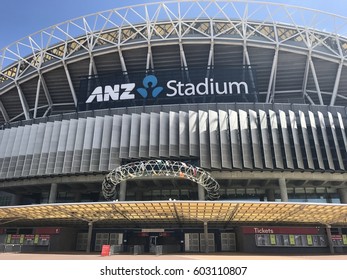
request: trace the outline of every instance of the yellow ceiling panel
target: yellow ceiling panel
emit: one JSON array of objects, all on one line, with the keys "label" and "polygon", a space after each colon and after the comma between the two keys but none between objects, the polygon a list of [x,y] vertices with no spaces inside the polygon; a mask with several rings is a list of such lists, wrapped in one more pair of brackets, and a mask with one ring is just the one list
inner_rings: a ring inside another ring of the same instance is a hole
[{"label": "yellow ceiling panel", "polygon": [[198,202],[160,201],[158,202],[113,202],[64,204],[6,207],[0,207],[0,226],[2,221],[6,222],[17,219],[30,220],[44,220],[48,223],[50,219],[59,219],[69,221],[93,221],[112,220],[113,223],[129,221],[137,221],[143,223],[165,223],[181,221],[182,222],[188,221],[189,222],[214,221],[230,223],[241,222],[267,222],[272,221],[280,223],[299,222],[297,223],[340,224],[347,225],[347,205],[321,204],[307,204],[252,202],[253,203],[227,202],[214,202],[204,201]]}]

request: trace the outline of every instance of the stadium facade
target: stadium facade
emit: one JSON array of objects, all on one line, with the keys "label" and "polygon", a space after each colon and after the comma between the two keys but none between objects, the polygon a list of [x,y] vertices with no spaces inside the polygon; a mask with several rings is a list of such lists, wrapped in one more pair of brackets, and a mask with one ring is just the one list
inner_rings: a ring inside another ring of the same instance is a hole
[{"label": "stadium facade", "polygon": [[0,218],[0,250],[77,250],[100,251],[103,244],[115,245],[114,250],[129,252],[203,252],[210,251],[340,253],[347,251],[347,134],[347,61],[346,18],[310,9],[252,1],[216,1],[163,2],[125,7],[71,20],[35,33],[1,50],[0,57]]}]

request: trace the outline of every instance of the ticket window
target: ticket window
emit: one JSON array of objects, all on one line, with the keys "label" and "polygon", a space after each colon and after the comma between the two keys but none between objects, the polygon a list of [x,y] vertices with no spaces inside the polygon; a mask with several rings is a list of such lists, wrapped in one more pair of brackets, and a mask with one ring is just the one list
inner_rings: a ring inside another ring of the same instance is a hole
[{"label": "ticket window", "polygon": [[41,235],[39,236],[38,245],[44,246],[48,246],[50,242],[50,236],[48,235]]}]

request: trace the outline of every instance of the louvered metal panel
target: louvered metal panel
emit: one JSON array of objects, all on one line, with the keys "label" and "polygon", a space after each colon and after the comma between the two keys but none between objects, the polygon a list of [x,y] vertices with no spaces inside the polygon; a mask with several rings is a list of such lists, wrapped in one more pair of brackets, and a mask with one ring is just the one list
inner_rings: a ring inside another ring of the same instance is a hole
[{"label": "louvered metal panel", "polygon": [[142,113],[141,116],[140,133],[139,138],[140,136],[139,145],[139,157],[142,158],[149,158],[149,149],[150,129],[150,114],[144,113]]},{"label": "louvered metal panel", "polygon": [[111,139],[110,152],[110,157],[108,169],[111,170],[115,168],[119,165],[120,161],[120,152],[122,125],[122,116],[116,115],[113,116],[112,129]]},{"label": "louvered metal panel", "polygon": [[281,110],[279,110],[279,114],[281,127],[282,137],[283,144],[285,156],[287,168],[292,169],[294,169],[294,165],[293,160],[289,135],[287,124],[287,118],[285,112]]},{"label": "louvered metal panel", "polygon": [[101,151],[99,169],[100,171],[104,171],[109,170],[108,168],[110,160],[110,155],[111,139],[113,123],[113,117],[111,116],[105,116],[104,119],[103,129],[102,138]]},{"label": "louvered metal panel", "polygon": [[56,159],[58,147],[60,134],[61,128],[61,121],[55,121],[53,125],[53,128],[51,140],[49,152],[46,170],[47,175],[48,174],[50,174],[54,173],[54,171]]},{"label": "louvered metal panel", "polygon": [[199,130],[198,113],[194,111],[189,111],[189,152],[190,156],[197,157],[199,156]]},{"label": "louvered metal panel", "polygon": [[102,139],[104,123],[104,117],[96,117],[95,120],[95,124],[93,137],[92,146],[92,150],[89,170],[92,171],[98,171],[99,169],[100,160],[101,152]]},{"label": "louvered metal panel", "polygon": [[129,158],[139,158],[139,148],[140,132],[141,116],[138,114],[132,114],[131,117],[131,124],[130,141],[129,154]]},{"label": "louvered metal panel", "polygon": [[346,132],[342,116],[340,112],[337,112],[338,119],[339,123],[339,127],[343,140],[344,146],[344,150],[343,155],[344,153],[346,157],[347,149],[347,141]]},{"label": "louvered metal panel", "polygon": [[22,138],[21,140],[19,153],[17,163],[15,168],[14,177],[18,177],[22,176],[23,169],[25,161],[25,157],[26,155],[30,137],[31,129],[34,127],[31,125],[25,125]]},{"label": "louvered metal panel", "polygon": [[179,111],[179,156],[184,157],[189,157],[189,115],[188,113],[183,111]]},{"label": "louvered metal panel", "polygon": [[311,150],[311,146],[310,144],[307,126],[305,115],[303,111],[299,111],[299,115],[301,127],[304,143],[304,145],[306,156],[308,168],[313,170],[315,168]]},{"label": "louvered metal panel", "polygon": [[22,139],[19,145],[20,145],[19,150],[18,157],[15,169],[13,176],[15,177],[19,177],[22,176],[23,168],[25,159],[25,155],[27,150],[30,133],[31,127],[30,125],[26,125],[24,128]]},{"label": "louvered metal panel", "polygon": [[241,146],[240,136],[239,125],[238,115],[237,111],[229,110],[229,118],[230,130],[230,134],[232,161],[233,168],[235,168],[242,169],[242,165]]},{"label": "louvered metal panel", "polygon": [[57,151],[55,164],[54,171],[55,174],[59,174],[63,172],[63,168],[65,155],[65,152],[67,148],[67,142],[69,130],[70,122],[72,121],[64,120],[61,123],[61,128],[58,142],[58,146]]},{"label": "louvered metal panel", "polygon": [[221,164],[222,168],[224,168],[231,169],[232,167],[232,157],[231,152],[230,137],[228,119],[228,115],[226,111],[220,110],[218,112],[218,116],[220,132],[220,136],[221,154]]},{"label": "louvered metal panel", "polygon": [[17,128],[17,130],[16,137],[15,137],[11,154],[8,170],[6,177],[8,178],[12,178],[14,175],[15,170],[17,163],[21,143],[24,130],[24,128],[25,127],[21,126]]},{"label": "louvered metal panel", "polygon": [[270,123],[271,129],[271,133],[273,146],[275,158],[275,162],[276,168],[280,169],[284,169],[283,158],[282,152],[281,143],[279,135],[279,130],[277,118],[275,111],[269,110]]},{"label": "louvered metal panel", "polygon": [[[3,149],[4,151],[4,147],[2,145],[3,136],[5,132],[5,130],[0,130],[0,155],[1,155]],[[3,156],[0,156],[0,169],[1,170],[3,160]]]},{"label": "louvered metal panel", "polygon": [[318,112],[318,118],[322,135],[325,149],[324,150],[327,158],[329,169],[334,170],[335,170],[335,168],[331,152],[329,141],[327,133],[326,126],[323,113],[319,111]]},{"label": "louvered metal panel", "polygon": [[209,135],[209,122],[208,113],[205,111],[199,110],[198,114],[199,116],[199,130],[200,150],[200,165],[201,167],[210,169],[211,167],[211,159]]},{"label": "louvered metal panel", "polygon": [[83,147],[81,160],[81,164],[80,171],[85,172],[89,171],[90,169],[93,140],[95,125],[95,118],[92,118],[88,117],[87,119],[86,126],[83,143]]},{"label": "louvered metal panel", "polygon": [[76,172],[80,172],[81,168],[82,156],[83,146],[86,128],[87,120],[84,118],[79,118],[78,121],[76,136],[74,148],[73,158],[71,172],[76,173]]},{"label": "louvered metal panel", "polygon": [[38,129],[35,140],[34,155],[33,153],[32,163],[30,169],[30,175],[35,175],[38,173],[40,160],[42,151],[44,137],[45,135],[46,125],[48,124],[44,123],[40,123]]},{"label": "louvered metal panel", "polygon": [[149,156],[154,158],[158,158],[159,156],[159,144],[160,124],[160,115],[152,112],[150,115],[150,127],[149,146]]},{"label": "louvered metal panel", "polygon": [[72,167],[73,157],[76,139],[77,133],[78,124],[78,120],[76,119],[71,119],[70,121],[67,139],[63,166],[63,173],[69,173],[72,171]]},{"label": "louvered metal panel", "polygon": [[309,111],[309,117],[312,133],[317,158],[318,164],[319,169],[320,169],[324,170],[325,168],[322,154],[319,141],[318,136],[317,128],[314,114],[312,113],[314,112]]},{"label": "louvered metal panel", "polygon": [[23,169],[22,174],[22,176],[28,176],[30,173],[32,163],[33,159],[36,142],[35,140],[38,132],[39,126],[38,124],[33,124],[32,126],[31,124],[30,134],[28,140],[28,144],[27,149],[25,153],[25,157]]},{"label": "louvered metal panel", "polygon": [[165,112],[160,112],[160,120],[159,139],[159,156],[161,157],[165,157],[165,158],[169,157],[169,114]]},{"label": "louvered metal panel", "polygon": [[253,151],[254,167],[257,168],[263,169],[263,161],[261,149],[262,149],[261,144],[259,132],[259,125],[256,111],[252,110],[249,110],[250,129],[251,135],[251,139]]},{"label": "louvered metal panel", "polygon": [[331,112],[328,112],[328,116],[330,127],[332,134],[334,142],[334,145],[338,161],[339,167],[335,167],[338,169],[343,170],[345,169],[344,165],[343,160],[340,149],[340,145],[339,145],[337,136],[336,131],[333,115],[332,116]]},{"label": "louvered metal panel", "polygon": [[15,128],[10,129],[9,138],[6,147],[5,153],[0,175],[0,178],[5,178],[7,175],[8,171],[13,148],[18,128],[17,127]]},{"label": "louvered metal panel", "polygon": [[243,164],[244,168],[248,168],[252,169],[253,168],[252,157],[252,150],[250,140],[249,128],[248,121],[248,116],[247,112],[243,110],[239,110],[240,131],[241,140],[242,154]]},{"label": "louvered metal panel", "polygon": [[273,166],[273,161],[271,149],[271,144],[270,140],[268,124],[266,112],[262,110],[259,110],[259,116],[261,133],[262,145],[263,152],[264,158],[265,167],[271,169],[273,169],[274,165]]},{"label": "louvered metal panel", "polygon": [[3,135],[0,147],[0,172],[1,172],[5,156],[7,146],[10,136],[11,129],[5,129],[3,133]]},{"label": "louvered metal panel", "polygon": [[179,157],[179,114],[176,112],[169,111],[169,156],[172,157]]},{"label": "louvered metal panel", "polygon": [[221,169],[221,150],[219,134],[219,129],[218,114],[216,111],[210,110],[208,112],[209,128],[210,148],[211,162],[211,166],[212,168]]},{"label": "louvered metal panel", "polygon": [[47,161],[48,163],[49,150],[51,142],[53,130],[53,122],[47,122],[45,129],[40,157],[38,169],[37,173],[38,175],[42,175],[46,173]]},{"label": "louvered metal panel", "polygon": [[301,169],[305,169],[305,167],[302,155],[301,146],[298,129],[296,117],[294,112],[290,110],[289,111],[289,115],[290,123],[292,134],[294,146],[294,149],[296,157],[296,163],[298,168]]},{"label": "louvered metal panel", "polygon": [[5,130],[0,130],[0,151],[1,149],[1,144],[3,137],[3,135]]},{"label": "louvered metal panel", "polygon": [[126,159],[129,158],[129,146],[130,142],[131,124],[131,115],[123,114],[122,117],[121,140],[120,138],[120,150],[119,157],[122,158]]}]

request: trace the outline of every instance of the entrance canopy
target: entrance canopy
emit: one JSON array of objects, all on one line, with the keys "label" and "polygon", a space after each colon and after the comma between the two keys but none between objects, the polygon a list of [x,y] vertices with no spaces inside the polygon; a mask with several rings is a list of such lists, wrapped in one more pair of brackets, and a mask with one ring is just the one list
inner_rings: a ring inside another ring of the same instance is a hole
[{"label": "entrance canopy", "polygon": [[162,201],[140,202],[116,202],[83,203],[38,205],[6,207],[0,207],[0,227],[13,226],[57,225],[66,226],[91,222],[101,225],[120,227],[153,227],[200,226],[202,222],[208,222],[212,225],[225,228],[236,224],[245,223],[253,224],[257,223],[280,224],[318,224],[347,226],[347,205],[339,204],[327,204],[252,202],[190,201]]}]

